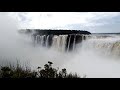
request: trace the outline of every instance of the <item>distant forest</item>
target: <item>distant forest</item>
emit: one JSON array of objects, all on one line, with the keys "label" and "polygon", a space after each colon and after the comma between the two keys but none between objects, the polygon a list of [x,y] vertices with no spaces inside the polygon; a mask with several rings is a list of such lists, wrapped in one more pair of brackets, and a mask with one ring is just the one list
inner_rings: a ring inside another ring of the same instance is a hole
[{"label": "distant forest", "polygon": [[51,35],[49,34],[58,35],[73,34],[92,34],[90,32],[83,30],[68,30],[56,29],[52,30],[54,29],[22,29],[18,32],[30,33],[34,31],[37,33],[41,34],[41,35],[45,34],[46,35],[48,34]]}]

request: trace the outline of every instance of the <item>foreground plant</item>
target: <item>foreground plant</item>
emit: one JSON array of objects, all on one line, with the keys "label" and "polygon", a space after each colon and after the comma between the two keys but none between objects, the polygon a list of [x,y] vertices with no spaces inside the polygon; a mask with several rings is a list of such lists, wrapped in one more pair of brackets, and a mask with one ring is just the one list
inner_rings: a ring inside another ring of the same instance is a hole
[{"label": "foreground plant", "polygon": [[22,67],[18,64],[17,67],[11,66],[13,67],[9,66],[5,66],[0,68],[0,77],[3,78],[82,78],[77,74],[76,73],[74,74],[70,73],[68,74],[66,69],[65,68],[60,71],[58,70],[60,69],[56,69],[52,67],[52,65],[53,63],[49,61],[48,60],[48,64],[45,64],[43,69],[40,67],[38,67],[36,71],[33,70],[32,72],[31,69],[27,68],[26,69]]}]

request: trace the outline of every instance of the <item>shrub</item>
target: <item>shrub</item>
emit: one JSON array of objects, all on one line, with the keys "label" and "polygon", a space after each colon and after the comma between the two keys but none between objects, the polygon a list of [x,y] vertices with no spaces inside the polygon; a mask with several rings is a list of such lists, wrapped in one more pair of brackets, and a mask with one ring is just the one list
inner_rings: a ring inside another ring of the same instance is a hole
[{"label": "shrub", "polygon": [[[37,68],[37,70],[30,71],[32,70],[28,68],[24,68],[22,67],[18,64],[17,63],[17,67],[11,66],[5,66],[0,68],[0,77],[3,78],[79,78],[81,77],[77,75],[77,73],[74,74],[70,73],[68,74],[66,69],[65,68],[60,71],[59,70],[52,67],[52,65],[53,63],[49,61],[48,60],[48,64],[45,64],[43,69],[40,67]],[[85,75],[84,79],[86,77]]]}]

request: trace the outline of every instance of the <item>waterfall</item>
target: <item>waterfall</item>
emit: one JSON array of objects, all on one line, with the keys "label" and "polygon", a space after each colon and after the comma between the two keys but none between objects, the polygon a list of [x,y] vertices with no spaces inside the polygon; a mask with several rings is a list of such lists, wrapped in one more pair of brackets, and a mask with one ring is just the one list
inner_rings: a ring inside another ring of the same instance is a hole
[{"label": "waterfall", "polygon": [[71,37],[71,35],[70,35],[67,48],[67,53],[69,50],[70,43]]},{"label": "waterfall", "polygon": [[68,35],[62,35],[62,50],[64,53],[66,46],[66,42]]},{"label": "waterfall", "polygon": [[36,45],[37,44],[43,47],[49,48],[50,47],[61,52],[63,52],[67,51],[68,52],[70,50],[74,51],[76,47],[76,39],[78,44],[79,40],[81,42],[83,39],[84,41],[84,35],[74,34],[76,35],[36,35],[34,41],[35,39],[34,44]]},{"label": "waterfall", "polygon": [[54,48],[60,51],[64,52],[65,50],[66,43],[67,37],[67,35],[59,35],[58,37],[56,34],[53,38],[52,48]]},{"label": "waterfall", "polygon": [[82,40],[84,40],[84,36],[82,34],[81,36]]},{"label": "waterfall", "polygon": [[41,37],[41,45],[42,47],[44,43],[44,39],[45,35],[44,35],[42,36]]},{"label": "waterfall", "polygon": [[[56,53],[56,50],[64,55],[68,55],[69,55],[70,58],[69,59],[71,60],[69,64],[68,62],[68,66],[66,65],[65,65],[68,70],[70,69],[72,71],[71,69],[76,72],[86,74],[89,76],[87,77],[92,77],[93,73],[95,73],[94,77],[97,73],[101,75],[102,78],[102,74],[106,73],[108,75],[109,72],[110,70],[112,75],[112,68],[117,67],[117,65],[113,65],[113,63],[112,60],[116,62],[118,60],[119,62],[120,58],[120,36],[116,37],[113,36],[109,37],[111,36],[93,35],[81,35],[78,34],[74,35],[52,35],[46,36],[46,45],[43,47],[47,47],[49,40],[52,42],[50,48],[47,49],[52,49],[52,52],[54,47],[55,53]],[[41,35],[40,38],[40,43],[43,42],[45,36],[43,35]],[[74,53],[76,57],[75,58],[75,59],[72,58]],[[59,55],[60,54],[55,54],[56,57],[59,56]],[[36,39],[39,40],[39,39],[38,35]],[[109,65],[108,61],[109,63],[110,61],[112,64]],[[80,44],[78,41],[80,38]],[[117,68],[113,69],[116,71]],[[66,50],[68,53],[67,54],[66,54]],[[69,53],[69,52],[72,52],[72,53]],[[74,52],[71,51],[76,51]],[[73,43],[73,47],[72,45]],[[107,72],[108,70],[108,73]]]},{"label": "waterfall", "polygon": [[[37,42],[41,43],[45,42],[45,44],[41,50],[41,57],[43,54],[43,50],[44,52],[44,57],[48,59],[57,59],[56,61],[66,60],[67,64],[67,66],[65,62],[65,67],[69,70],[75,72],[82,73],[88,75],[88,77],[94,77],[92,76],[98,77],[102,77],[104,74],[105,72],[106,76],[112,76],[113,71],[117,76],[117,72],[119,72],[119,76],[120,75],[119,68],[120,64],[118,64],[118,66],[111,61],[115,61],[115,63],[120,60],[120,34],[115,36],[103,35],[97,34],[99,35],[94,34],[90,35],[81,34],[63,35],[55,35],[51,34],[49,35],[36,35],[36,39],[34,40],[38,40]],[[70,57],[68,58],[64,57],[66,56]],[[68,51],[68,53],[65,52]],[[48,47],[47,49],[45,48]],[[76,51],[74,52],[71,51]],[[38,56],[40,55],[39,53]],[[80,43],[79,41],[80,39]],[[53,49],[54,47],[54,51]],[[117,36],[119,37],[116,37]],[[52,52],[54,53],[51,53]],[[117,69],[118,67],[118,70]]]},{"label": "waterfall", "polygon": [[57,48],[60,52],[61,48],[61,40],[62,38],[60,34],[57,38]]},{"label": "waterfall", "polygon": [[[99,52],[101,54],[112,56],[120,56],[120,38],[118,39],[114,37],[110,37],[100,36],[96,36],[92,35],[94,36],[86,36],[87,38],[88,39],[84,42],[83,43],[82,48],[85,50],[94,50],[95,52]],[[92,38],[89,38],[90,37]]]},{"label": "waterfall", "polygon": [[55,35],[54,36],[52,40],[54,42],[52,44],[52,48],[57,48],[57,37],[59,36]]},{"label": "waterfall", "polygon": [[75,47],[76,35],[74,37],[73,45],[73,49],[74,51]]},{"label": "waterfall", "polygon": [[41,42],[40,41],[40,35],[37,35],[36,38],[37,43]]},{"label": "waterfall", "polygon": [[46,47],[48,47],[49,40],[49,36],[48,34],[46,41]]}]

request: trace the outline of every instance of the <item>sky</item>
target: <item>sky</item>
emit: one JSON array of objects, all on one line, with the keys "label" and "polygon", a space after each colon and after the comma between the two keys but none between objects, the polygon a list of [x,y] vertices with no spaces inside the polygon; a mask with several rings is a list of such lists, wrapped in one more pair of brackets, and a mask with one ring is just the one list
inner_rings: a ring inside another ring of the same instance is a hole
[{"label": "sky", "polygon": [[84,30],[90,31],[92,33],[113,33],[120,32],[120,12],[9,12],[8,14],[12,17],[16,19],[17,20],[19,24],[19,28],[22,29],[27,29],[25,28],[34,29],[65,29]]}]

